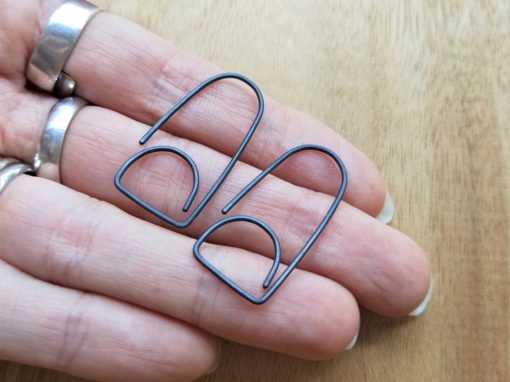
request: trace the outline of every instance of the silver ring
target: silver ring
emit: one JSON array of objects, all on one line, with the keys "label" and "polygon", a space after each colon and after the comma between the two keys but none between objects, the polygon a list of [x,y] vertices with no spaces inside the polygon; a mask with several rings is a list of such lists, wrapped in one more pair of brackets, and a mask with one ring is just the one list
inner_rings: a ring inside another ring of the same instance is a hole
[{"label": "silver ring", "polygon": [[60,182],[60,164],[62,148],[66,132],[71,122],[79,110],[88,103],[80,97],[68,97],[57,102],[52,108],[49,113],[47,121],[39,143],[38,151],[34,157],[33,164],[37,176]]},{"label": "silver ring", "polygon": [[52,92],[58,97],[67,97],[72,95],[76,85],[75,81],[67,74],[63,72],[63,68],[75,45],[81,33],[87,24],[100,9],[96,6],[84,0],[68,0],[58,8],[52,14],[46,27],[43,31],[38,44],[32,55],[27,68],[27,78],[34,84],[45,91]]},{"label": "silver ring", "polygon": [[19,163],[20,161],[16,160],[18,159],[10,158],[6,158],[0,157],[0,171],[2,170],[9,165],[15,163]]},{"label": "silver ring", "polygon": [[9,184],[20,175],[27,173],[32,173],[33,171],[32,167],[24,163],[22,163],[12,158],[2,158],[3,167],[0,170],[0,195]]}]

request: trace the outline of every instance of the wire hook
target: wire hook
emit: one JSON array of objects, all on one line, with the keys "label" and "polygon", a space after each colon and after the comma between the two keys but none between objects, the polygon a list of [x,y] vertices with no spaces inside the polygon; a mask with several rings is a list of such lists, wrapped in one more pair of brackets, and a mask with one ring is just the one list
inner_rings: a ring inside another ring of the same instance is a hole
[{"label": "wire hook", "polygon": [[[260,297],[256,297],[246,291],[241,287],[230,279],[202,256],[200,252],[200,247],[211,233],[220,227],[235,221],[246,221],[257,225],[263,228],[271,237],[275,246],[275,263],[277,257],[279,264],[280,254],[280,245],[275,233],[267,224],[256,218],[243,215],[239,215],[225,218],[217,222],[207,229],[197,240],[193,248],[193,252],[198,261],[229,287],[241,296],[252,303],[259,305],[264,303],[273,295],[308,252],[309,250],[319,237],[330,220],[344,196],[347,184],[347,172],[345,166],[339,156],[332,151],[322,146],[309,144],[299,146],[289,150],[276,160],[262,172],[240,192],[223,208],[222,213],[226,214],[249,192],[272,171],[294,154],[307,150],[318,151],[328,155],[332,158],[339,167],[342,177],[342,181],[338,192],[331,206],[319,225],[296,256],[285,270],[264,294]],[[268,288],[276,271],[274,262],[273,267],[266,278],[263,287]]]},{"label": "wire hook", "polygon": [[260,123],[264,110],[264,102],[262,93],[256,84],[248,78],[242,75],[235,73],[224,73],[210,78],[205,81],[196,87],[175,105],[152,126],[146,134],[140,139],[139,144],[144,145],[154,134],[158,130],[176,113],[195,96],[207,87],[216,82],[225,79],[235,79],[245,83],[255,92],[258,103],[258,108],[257,113],[248,131],[234,155],[217,180],[199,204],[189,215],[184,221],[178,221],[163,213],[128,190],[121,182],[123,176],[129,167],[139,159],[147,154],[159,151],[166,151],[175,153],[184,159],[190,166],[193,172],[194,180],[192,191],[184,206],[183,211],[187,211],[191,205],[196,195],[199,185],[198,169],[194,161],[180,150],[174,147],[166,146],[159,147],[159,150],[152,150],[148,149],[134,155],[125,162],[121,167],[115,177],[114,183],[119,191],[146,210],[172,226],[179,228],[184,228],[190,226],[217,191],[231,171],[234,166],[239,159]]}]

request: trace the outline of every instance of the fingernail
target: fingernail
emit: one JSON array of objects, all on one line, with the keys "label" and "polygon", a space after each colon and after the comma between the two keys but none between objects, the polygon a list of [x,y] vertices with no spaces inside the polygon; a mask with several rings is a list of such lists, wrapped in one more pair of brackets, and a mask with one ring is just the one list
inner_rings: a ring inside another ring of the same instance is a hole
[{"label": "fingernail", "polygon": [[218,353],[217,358],[215,362],[212,366],[207,372],[206,375],[211,374],[215,372],[218,368],[220,364],[221,360],[222,346],[222,341],[220,340],[217,342],[219,343],[218,348]]},{"label": "fingernail", "polygon": [[392,220],[394,216],[395,210],[395,206],[392,198],[388,192],[386,192],[385,201],[382,209],[378,215],[377,214],[376,219],[384,223],[385,224],[389,224]]},{"label": "fingernail", "polygon": [[430,301],[432,294],[433,286],[433,282],[432,277],[430,281],[429,289],[423,301],[411,312],[407,315],[414,317],[419,316],[424,313]]},{"label": "fingernail", "polygon": [[354,337],[349,344],[344,350],[351,350],[356,344],[359,336],[360,330],[359,328]]}]

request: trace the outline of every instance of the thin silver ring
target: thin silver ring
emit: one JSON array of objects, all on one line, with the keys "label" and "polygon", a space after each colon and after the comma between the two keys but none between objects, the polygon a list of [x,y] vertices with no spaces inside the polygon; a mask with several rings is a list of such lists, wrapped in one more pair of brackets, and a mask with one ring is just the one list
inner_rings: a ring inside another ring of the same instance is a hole
[{"label": "thin silver ring", "polygon": [[12,158],[2,158],[3,163],[9,162],[8,164],[4,164],[4,167],[0,171],[0,195],[10,183],[20,175],[28,173],[33,173],[33,168],[25,163],[22,163]]},{"label": "thin silver ring", "polygon": [[72,95],[76,86],[74,79],[62,71],[81,33],[91,19],[99,10],[99,8],[85,0],[68,0],[58,8],[52,14],[46,27],[43,31],[40,40],[31,57],[27,69],[27,78],[34,84],[45,91],[52,92],[56,96],[60,98],[68,97]]},{"label": "thin silver ring", "polygon": [[0,171],[2,170],[9,165],[15,163],[20,163],[20,161],[16,159],[12,158],[8,158],[0,157]]},{"label": "thin silver ring", "polygon": [[63,143],[66,133],[71,122],[80,109],[84,107],[87,103],[84,99],[77,97],[68,97],[57,102],[52,108],[49,113],[48,118],[41,137],[37,153],[34,157],[33,164],[37,176],[60,182],[60,163]]}]

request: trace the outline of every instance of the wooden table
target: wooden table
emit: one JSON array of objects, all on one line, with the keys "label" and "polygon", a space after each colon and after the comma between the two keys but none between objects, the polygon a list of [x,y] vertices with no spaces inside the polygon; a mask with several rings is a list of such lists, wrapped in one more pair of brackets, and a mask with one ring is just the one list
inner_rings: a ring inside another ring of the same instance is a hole
[{"label": "wooden table", "polygon": [[[326,122],[368,153],[383,172],[397,207],[394,225],[413,237],[426,249],[434,271],[435,291],[428,312],[421,318],[386,319],[363,311],[361,340],[355,349],[327,362],[313,363],[225,342],[222,364],[216,373],[203,381],[510,381],[509,339],[510,232],[510,1],[457,1],[297,1],[128,1],[97,1],[102,7],[134,20],[170,40],[176,45],[219,64],[228,70],[244,73],[254,79],[265,92]],[[77,381],[71,377],[26,366],[0,363],[0,380],[10,382]]]}]

